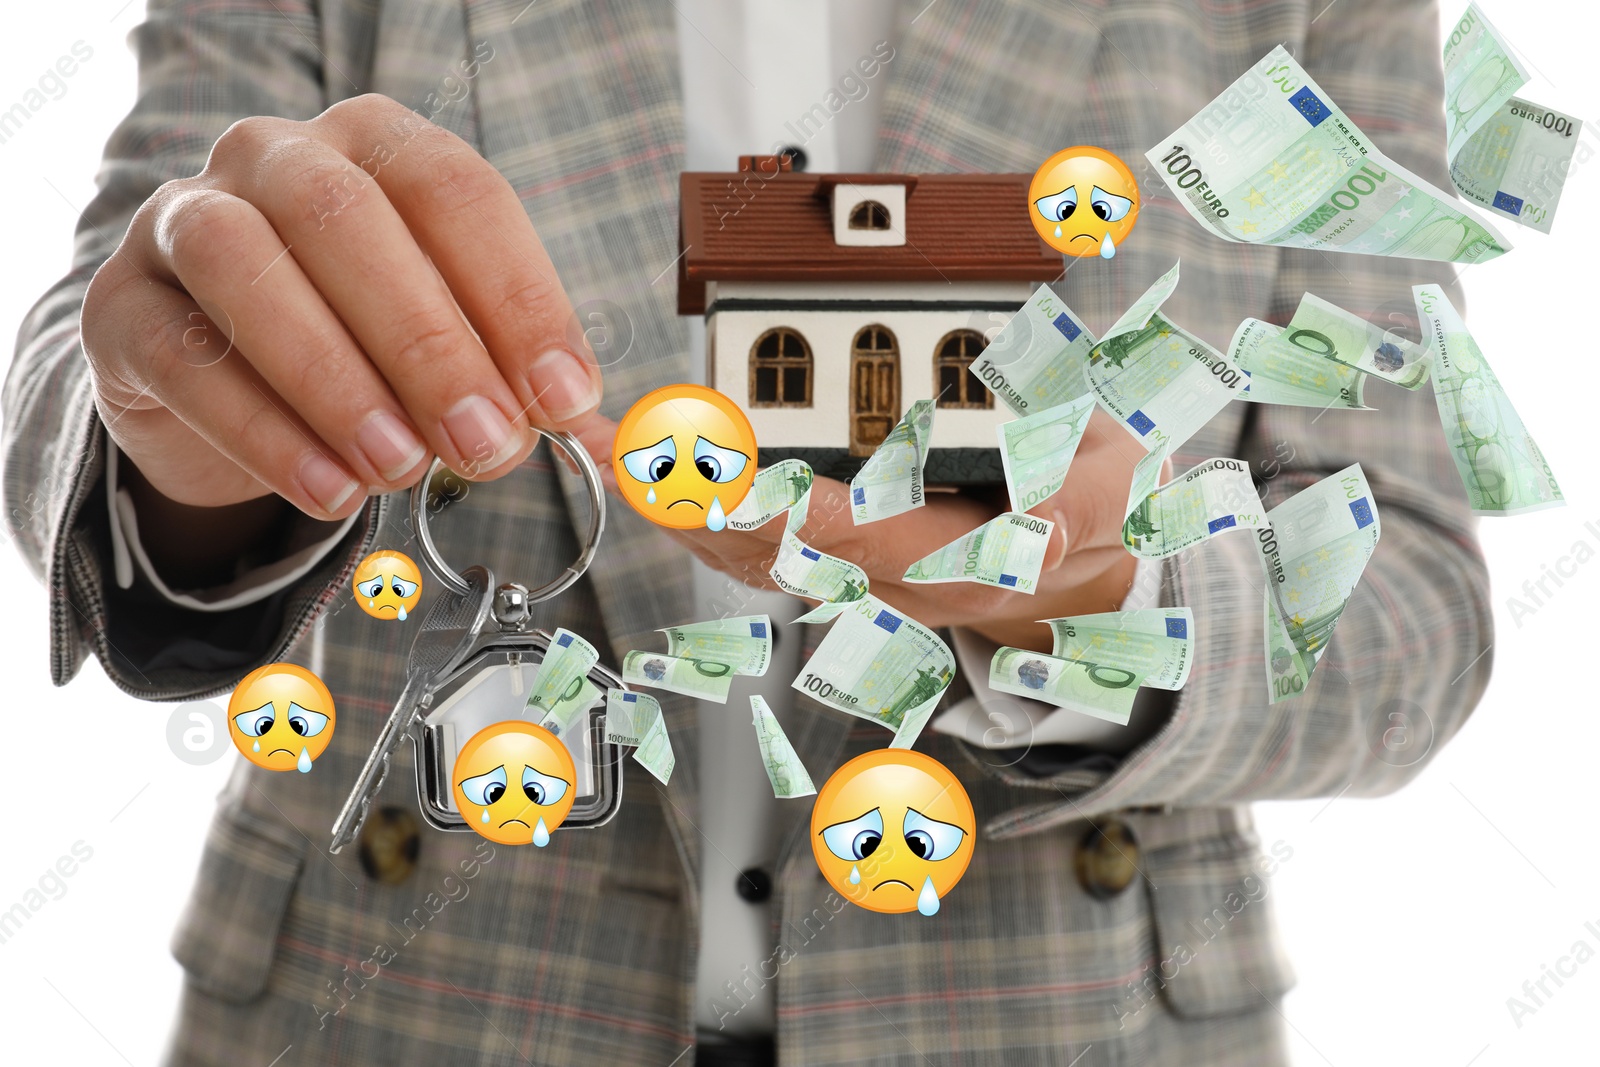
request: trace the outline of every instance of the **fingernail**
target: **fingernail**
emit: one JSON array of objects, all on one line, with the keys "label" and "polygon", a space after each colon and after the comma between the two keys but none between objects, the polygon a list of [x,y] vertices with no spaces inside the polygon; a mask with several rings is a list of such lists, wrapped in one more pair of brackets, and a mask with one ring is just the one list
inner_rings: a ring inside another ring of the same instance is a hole
[{"label": "fingernail", "polygon": [[461,400],[442,416],[443,428],[465,463],[471,469],[461,472],[469,475],[495,469],[505,462],[521,445],[521,438],[497,406],[485,397],[473,395]]},{"label": "fingernail", "polygon": [[336,512],[360,487],[359,483],[349,477],[341,468],[319,452],[310,452],[302,461],[299,472],[299,479],[307,494],[328,513]]},{"label": "fingernail", "polygon": [[358,445],[369,461],[385,480],[395,480],[415,466],[427,453],[425,445],[403,421],[390,412],[381,410],[371,413],[355,434]]},{"label": "fingernail", "polygon": [[538,406],[551,422],[566,422],[595,408],[600,401],[600,388],[590,373],[586,362],[576,355],[563,349],[551,349],[535,357],[529,368],[529,378]]}]

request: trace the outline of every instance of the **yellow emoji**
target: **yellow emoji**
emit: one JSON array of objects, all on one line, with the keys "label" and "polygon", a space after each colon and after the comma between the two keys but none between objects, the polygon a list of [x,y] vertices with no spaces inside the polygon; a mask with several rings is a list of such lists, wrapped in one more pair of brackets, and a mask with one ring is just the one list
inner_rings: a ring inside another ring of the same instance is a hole
[{"label": "yellow emoji", "polygon": [[565,745],[547,729],[521,719],[492,724],[476,733],[460,751],[454,769],[454,795],[461,815],[478,834],[497,844],[547,846],[551,831],[559,827],[575,802],[576,767]]},{"label": "yellow emoji", "polygon": [[679,384],[655,390],[634,403],[617,428],[612,460],[621,495],[635,510],[657,524],[675,529],[705,528],[718,532],[726,526],[726,516],[744,499],[756,474],[757,448],[753,429],[743,411],[723,393],[699,385]]},{"label": "yellow emoji", "polygon": [[248,761],[267,770],[308,772],[330,743],[336,725],[334,704],[330,691],[316,675],[297,664],[275,663],[258,668],[243,678],[233,692],[228,707],[229,732],[235,746]]},{"label": "yellow emoji", "polygon": [[1030,220],[1042,240],[1063,254],[1080,257],[1097,254],[1106,259],[1112,258],[1135,224],[1139,209],[1139,195],[1135,177],[1119,157],[1095,146],[1074,146],[1053,154],[1033,175],[1028,194]]},{"label": "yellow emoji", "polygon": [[375,618],[405,620],[416,607],[421,595],[421,574],[416,564],[407,556],[397,551],[381,550],[368,555],[355,570],[352,585],[358,604],[364,612]]},{"label": "yellow emoji", "polygon": [[824,785],[814,805],[811,822],[813,852],[824,877],[835,890],[855,904],[876,912],[936,914],[944,897],[965,873],[975,846],[975,815],[967,793],[952,773],[936,760],[910,749],[884,748],[858,756],[840,767]]}]

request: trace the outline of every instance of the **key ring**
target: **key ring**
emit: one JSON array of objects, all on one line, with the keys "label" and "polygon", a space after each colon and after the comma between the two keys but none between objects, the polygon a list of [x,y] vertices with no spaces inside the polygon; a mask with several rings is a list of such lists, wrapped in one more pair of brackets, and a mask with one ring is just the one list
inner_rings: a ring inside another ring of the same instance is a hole
[{"label": "key ring", "polygon": [[[578,557],[563,572],[550,582],[527,593],[526,602],[530,604],[549,600],[571,587],[587,570],[597,551],[605,523],[604,488],[594,462],[576,437],[566,432],[543,432],[552,445],[560,448],[576,465],[583,477],[590,504],[590,519],[585,543]],[[442,558],[434,542],[428,525],[427,488],[434,476],[443,466],[443,461],[435,456],[425,477],[412,487],[410,501],[413,524],[424,561],[441,582],[454,593],[465,596],[472,590],[468,581]]]}]

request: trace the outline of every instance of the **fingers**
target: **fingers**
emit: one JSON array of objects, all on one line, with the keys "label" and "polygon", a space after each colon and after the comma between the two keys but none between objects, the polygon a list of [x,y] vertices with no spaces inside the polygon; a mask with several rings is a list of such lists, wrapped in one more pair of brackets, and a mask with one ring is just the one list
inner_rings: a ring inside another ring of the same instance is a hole
[{"label": "fingers", "polygon": [[[245,500],[256,494],[246,481],[231,489],[220,486],[228,471],[214,471],[209,479],[193,457],[176,457],[171,426],[154,426],[155,421],[176,418],[219,456],[219,465],[227,463],[314,517],[332,520],[346,517],[365,503],[364,485],[340,456],[305,423],[237,351],[210,362],[195,360],[184,335],[201,327],[220,337],[222,333],[184,293],[166,286],[142,284],[136,305],[128,302],[123,344],[138,348],[136,362],[102,348],[99,359],[120,364],[121,374],[97,375],[97,403],[115,439],[131,442],[143,473],[162,494],[178,502],[214,505],[232,495]],[[140,449],[138,438],[159,434],[169,443],[164,449]],[[188,481],[207,480],[202,488],[173,477],[166,467],[179,460]],[[131,392],[113,397],[99,382],[118,380]]]},{"label": "fingers", "polygon": [[[618,490],[612,459],[613,447],[618,424],[596,411],[574,423],[567,425],[564,429],[576,436],[592,459],[608,492],[616,494]],[[565,456],[557,449],[557,455]]]},{"label": "fingers", "polygon": [[368,485],[395,490],[420,478],[430,452],[403,405],[285,248],[266,219],[251,204],[218,190],[196,189],[174,199],[156,243],[158,265],[182,286],[214,322],[221,323],[240,358],[247,358],[264,381]]},{"label": "fingers", "polygon": [[[331,143],[352,159],[378,158],[373,176],[425,254],[432,260],[532,424],[548,428],[561,428],[597,408],[601,393],[600,371],[581,349],[581,338],[568,338],[572,306],[517,194],[491,165],[453,134],[418,120],[412,112],[384,97],[363,97],[335,106],[312,124],[326,127]],[[385,135],[404,146],[387,152],[380,147]]]},{"label": "fingers", "polygon": [[433,451],[455,469],[471,477],[494,477],[509,470],[529,452],[536,440],[520,413],[520,402],[461,313],[454,297],[428,262],[408,228],[376,182],[334,148],[304,136],[285,136],[274,124],[238,123],[220,140],[212,158],[226,161],[236,152],[256,165],[225,170],[222,179],[263,214],[311,283],[387,383]]}]

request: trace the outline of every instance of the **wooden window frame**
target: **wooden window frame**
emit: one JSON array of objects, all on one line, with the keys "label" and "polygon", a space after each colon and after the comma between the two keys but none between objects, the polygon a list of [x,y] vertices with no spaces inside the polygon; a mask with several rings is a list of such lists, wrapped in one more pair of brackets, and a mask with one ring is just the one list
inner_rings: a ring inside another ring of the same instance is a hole
[{"label": "wooden window frame", "polygon": [[[851,209],[847,222],[847,228],[851,230],[874,232],[886,232],[892,230],[892,218],[888,207],[880,201],[869,199],[860,202]],[[864,216],[867,224],[858,224],[858,220]],[[872,225],[871,222],[881,219],[882,225]]]},{"label": "wooden window frame", "polygon": [[[763,331],[751,345],[748,358],[748,384],[749,406],[753,408],[809,408],[813,407],[814,358],[809,342],[797,329],[787,326],[776,326]],[[777,376],[776,401],[763,401],[758,399],[757,384],[757,371],[770,368]],[[785,396],[784,382],[787,376],[785,372],[797,368],[803,369],[805,385],[803,400],[795,400]],[[757,355],[764,341],[773,336],[778,337],[778,356],[769,358]],[[784,355],[784,336],[792,336],[803,349],[803,356],[799,357]]]},{"label": "wooden window frame", "polygon": [[[971,369],[972,365],[988,344],[979,331],[962,328],[947,332],[935,345],[933,363],[933,393],[937,408],[963,410],[992,410],[994,406],[994,394],[983,386]],[[964,394],[956,400],[948,400],[944,397],[940,379],[942,370],[948,366],[955,366],[966,372],[965,377],[959,378]],[[970,349],[970,339],[976,339],[979,347],[970,355],[945,356],[945,348],[953,342],[967,341]],[[971,394],[974,389],[980,394],[976,398]]]}]

